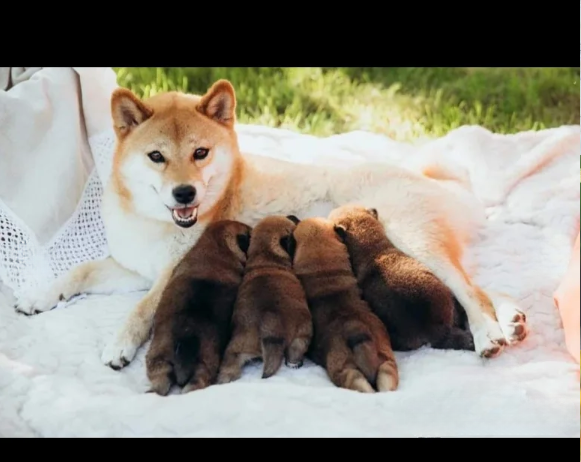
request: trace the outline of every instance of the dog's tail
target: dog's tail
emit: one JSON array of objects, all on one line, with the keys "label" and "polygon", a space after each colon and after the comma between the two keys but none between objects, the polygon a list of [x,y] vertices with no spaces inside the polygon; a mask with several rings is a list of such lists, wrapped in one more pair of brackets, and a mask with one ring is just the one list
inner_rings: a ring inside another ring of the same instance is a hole
[{"label": "dog's tail", "polygon": [[380,364],[377,349],[372,337],[371,332],[367,326],[361,322],[357,321],[352,321],[345,324],[344,338],[348,346],[353,353],[355,363],[364,375],[370,384],[374,385],[376,381],[378,368]]},{"label": "dog's tail", "polygon": [[276,312],[268,311],[263,315],[260,330],[260,336],[262,349],[263,365],[263,373],[262,378],[266,379],[275,374],[280,369],[284,357],[285,345],[284,325],[280,316]]}]

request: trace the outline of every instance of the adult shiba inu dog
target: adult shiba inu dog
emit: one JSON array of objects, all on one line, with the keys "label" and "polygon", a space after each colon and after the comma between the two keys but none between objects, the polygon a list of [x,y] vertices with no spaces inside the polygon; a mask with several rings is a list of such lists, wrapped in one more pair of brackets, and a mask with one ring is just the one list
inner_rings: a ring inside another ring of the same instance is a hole
[{"label": "adult shiba inu dog", "polygon": [[127,89],[115,89],[111,99],[112,118],[117,140],[110,180],[105,187],[102,209],[110,253],[107,259],[85,262],[57,279],[48,290],[19,301],[16,309],[26,314],[44,312],[79,293],[108,294],[140,290],[149,290],[132,312],[124,325],[103,351],[102,361],[115,369],[128,364],[149,335],[155,309],[173,268],[197,240],[207,224],[222,219],[239,220],[252,226],[268,215],[293,215],[308,218],[313,207],[325,201],[337,206],[352,202],[377,209],[388,236],[395,246],[423,263],[450,288],[465,310],[474,340],[476,353],[484,357],[495,357],[506,345],[522,338],[519,332],[525,328],[525,317],[511,300],[484,291],[472,281],[461,264],[462,249],[475,230],[476,220],[469,207],[439,182],[387,163],[363,163],[355,167],[304,165],[262,157],[241,154],[235,129],[236,98],[234,89],[228,81],[219,80],[202,96],[168,92],[142,100]]}]

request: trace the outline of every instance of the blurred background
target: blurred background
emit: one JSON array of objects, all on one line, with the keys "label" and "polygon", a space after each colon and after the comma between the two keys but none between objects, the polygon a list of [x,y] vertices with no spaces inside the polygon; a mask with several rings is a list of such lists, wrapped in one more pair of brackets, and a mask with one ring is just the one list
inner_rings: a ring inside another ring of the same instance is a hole
[{"label": "blurred background", "polygon": [[290,129],[304,133],[323,136],[359,129],[385,134],[395,139],[404,141],[444,135],[452,129],[465,124],[477,124],[499,133],[508,133],[554,127],[564,124],[580,124],[580,67],[572,68],[114,68],[120,85],[131,89],[139,95],[146,97],[162,91],[177,90],[200,94],[205,92],[214,81],[221,78],[229,79],[236,88],[238,103],[238,121]]}]

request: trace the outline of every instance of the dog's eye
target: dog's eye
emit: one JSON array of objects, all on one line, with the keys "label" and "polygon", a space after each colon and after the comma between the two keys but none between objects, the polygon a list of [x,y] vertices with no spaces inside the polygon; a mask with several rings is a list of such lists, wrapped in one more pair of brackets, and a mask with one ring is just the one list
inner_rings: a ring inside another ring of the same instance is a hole
[{"label": "dog's eye", "polygon": [[165,159],[162,154],[158,151],[154,151],[148,154],[149,159],[155,163],[161,163],[165,161]]},{"label": "dog's eye", "polygon": [[208,153],[209,153],[209,149],[203,148],[197,148],[194,152],[193,156],[195,160],[202,160],[207,157]]}]

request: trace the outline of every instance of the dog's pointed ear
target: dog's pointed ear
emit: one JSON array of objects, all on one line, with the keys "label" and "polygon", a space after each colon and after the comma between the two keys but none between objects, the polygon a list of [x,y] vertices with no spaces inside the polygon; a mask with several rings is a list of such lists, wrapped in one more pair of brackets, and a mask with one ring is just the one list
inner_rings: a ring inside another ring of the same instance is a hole
[{"label": "dog's pointed ear", "polygon": [[340,240],[344,242],[347,236],[347,231],[345,227],[346,226],[335,224],[334,226],[334,230],[340,239]]},{"label": "dog's pointed ear", "polygon": [[199,112],[220,123],[229,127],[233,126],[235,122],[236,100],[235,91],[231,83],[227,80],[221,79],[214,83],[212,86],[202,98],[197,107]]},{"label": "dog's pointed ear", "polygon": [[286,218],[293,222],[296,226],[297,225],[300,223],[300,219],[294,215],[287,215]]},{"label": "dog's pointed ear", "polygon": [[376,208],[369,208],[368,207],[367,212],[371,215],[376,219],[378,219],[378,212]]},{"label": "dog's pointed ear", "polygon": [[296,248],[296,241],[292,233],[291,234],[283,236],[280,240],[280,244],[282,248],[286,251],[291,258],[291,260],[294,259],[295,252]]},{"label": "dog's pointed ear", "polygon": [[250,232],[246,233],[236,235],[237,241],[237,243],[240,249],[246,254],[247,254],[249,248],[250,242]]},{"label": "dog's pointed ear", "polygon": [[111,97],[111,111],[114,125],[114,129],[118,138],[122,138],[126,136],[135,128],[153,115],[153,110],[141,101],[134,93],[127,89],[123,88],[118,88],[113,93]]}]

